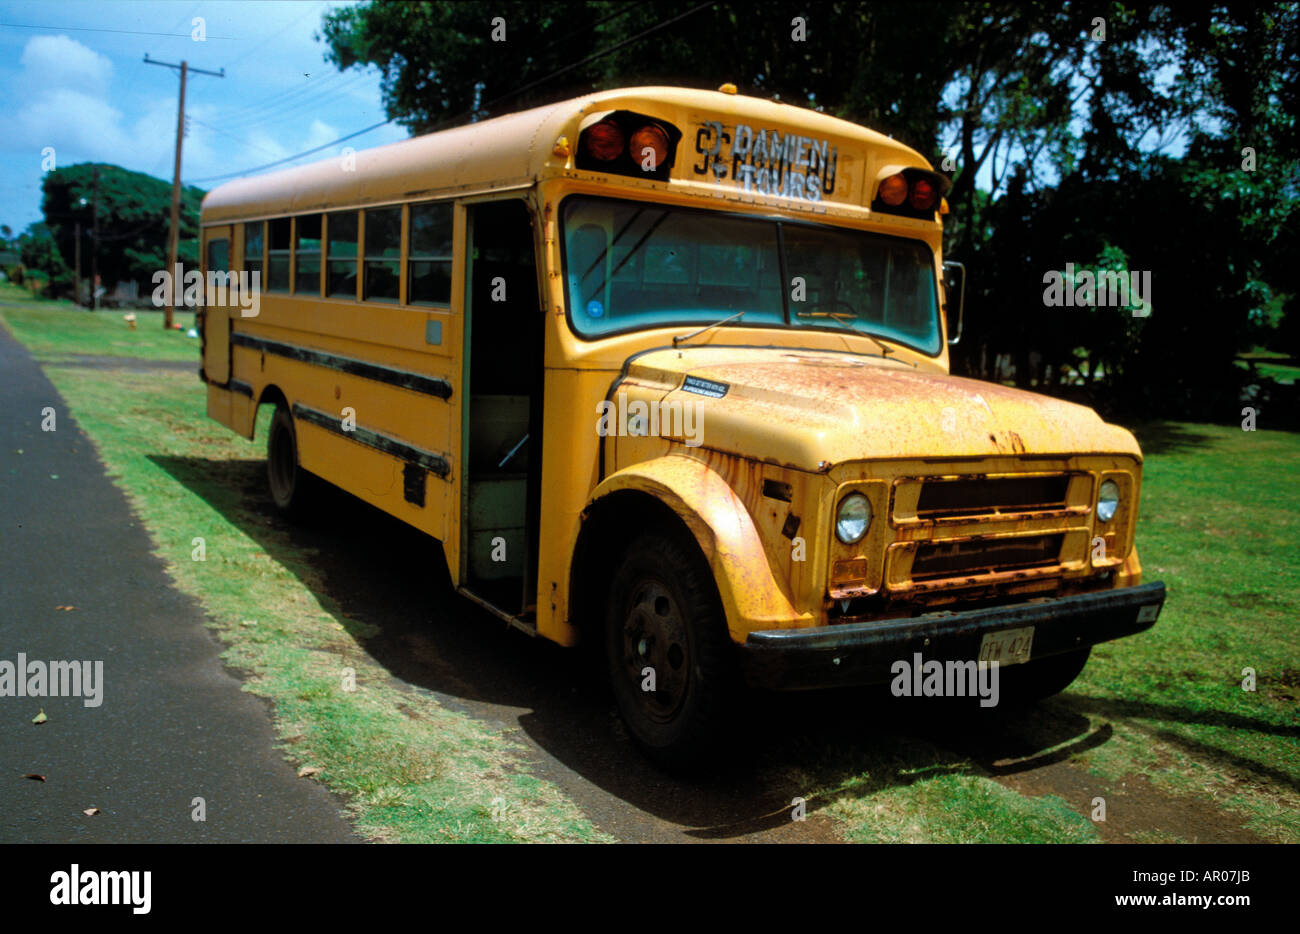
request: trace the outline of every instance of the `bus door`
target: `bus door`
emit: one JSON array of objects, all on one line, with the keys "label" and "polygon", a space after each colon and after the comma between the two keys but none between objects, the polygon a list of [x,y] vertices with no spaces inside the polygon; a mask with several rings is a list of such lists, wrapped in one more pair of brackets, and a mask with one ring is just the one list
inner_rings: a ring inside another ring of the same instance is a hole
[{"label": "bus door", "polygon": [[229,225],[204,228],[202,263],[204,276],[203,313],[203,367],[209,382],[223,386],[229,381],[231,364],[230,343],[230,322],[231,302],[239,300],[231,294],[228,284],[209,291],[208,285],[211,280],[207,273],[213,271],[225,273],[229,271],[232,241],[232,229]]},{"label": "bus door", "polygon": [[464,375],[464,418],[465,470],[462,479],[462,579],[466,590],[507,615],[527,617],[535,611],[541,448],[544,314],[541,310],[531,216],[522,199],[468,205],[467,225]]}]

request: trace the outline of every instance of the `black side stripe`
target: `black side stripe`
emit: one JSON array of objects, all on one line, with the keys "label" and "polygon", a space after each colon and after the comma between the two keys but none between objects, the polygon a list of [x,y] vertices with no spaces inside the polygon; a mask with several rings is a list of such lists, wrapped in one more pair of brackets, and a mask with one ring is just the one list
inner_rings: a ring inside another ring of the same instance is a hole
[{"label": "black side stripe", "polygon": [[452,391],[451,384],[445,380],[334,354],[236,332],[230,336],[232,344],[266,352],[298,361],[325,367],[444,399],[450,398]]},{"label": "black side stripe", "polygon": [[251,385],[245,381],[234,379],[230,379],[228,383],[228,387],[231,391],[242,394],[250,398],[253,398],[253,390]]},{"label": "black side stripe", "polygon": [[448,459],[440,455],[417,448],[389,436],[358,426],[350,430],[344,430],[341,418],[296,402],[293,406],[294,417],[407,462],[417,464],[445,479],[451,468]]}]

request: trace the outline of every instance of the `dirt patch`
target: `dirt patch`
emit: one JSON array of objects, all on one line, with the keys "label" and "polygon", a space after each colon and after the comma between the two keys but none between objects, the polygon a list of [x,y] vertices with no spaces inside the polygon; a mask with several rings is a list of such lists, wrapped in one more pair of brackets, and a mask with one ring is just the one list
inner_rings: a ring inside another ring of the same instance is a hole
[{"label": "dirt patch", "polygon": [[1233,816],[1207,800],[1171,796],[1159,790],[1143,776],[1131,772],[1113,783],[1068,762],[1059,762],[1029,772],[994,777],[999,782],[1023,795],[1056,794],[1081,815],[1091,818],[1094,798],[1101,797],[1105,802],[1105,820],[1093,822],[1104,843],[1184,842],[1189,843],[1264,843],[1269,842],[1235,823]]},{"label": "dirt patch", "polygon": [[100,369],[151,370],[159,369],[197,372],[199,367],[198,349],[196,345],[194,360],[160,360],[144,358],[81,354],[63,355],[40,360],[42,366],[65,367],[80,367]]}]

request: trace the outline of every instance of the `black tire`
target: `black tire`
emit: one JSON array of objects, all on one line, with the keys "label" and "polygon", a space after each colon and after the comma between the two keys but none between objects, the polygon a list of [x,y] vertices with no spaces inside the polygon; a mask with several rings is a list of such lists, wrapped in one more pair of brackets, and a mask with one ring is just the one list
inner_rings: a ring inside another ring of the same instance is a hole
[{"label": "black tire", "polygon": [[277,405],[268,431],[267,448],[267,465],[268,483],[273,503],[282,514],[294,518],[303,518],[307,512],[316,488],[315,478],[301,467],[299,460],[294,422],[289,410],[284,405]]},{"label": "black tire", "polygon": [[1031,704],[1062,692],[1079,676],[1089,659],[1091,647],[1046,657],[1000,670],[1000,693],[1003,701],[1009,705]]},{"label": "black tire", "polygon": [[[653,761],[670,770],[687,770],[711,763],[727,744],[739,685],[735,655],[713,577],[696,544],[684,532],[662,531],[647,532],[632,542],[617,563],[609,590],[605,614],[605,653],[612,689],[626,726],[634,741]],[[646,667],[654,671],[655,691],[644,690]]]}]

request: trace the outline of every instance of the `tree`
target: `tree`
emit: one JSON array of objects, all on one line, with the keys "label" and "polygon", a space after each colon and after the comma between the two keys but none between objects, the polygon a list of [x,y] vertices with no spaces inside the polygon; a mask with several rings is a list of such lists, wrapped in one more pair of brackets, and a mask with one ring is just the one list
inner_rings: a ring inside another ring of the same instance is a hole
[{"label": "tree", "polygon": [[[41,279],[46,280],[45,290],[56,296],[72,287],[73,281],[73,272],[63,260],[55,240],[45,223],[33,222],[17,239],[20,261],[24,269],[24,280]],[[33,277],[32,272],[41,274]]]},{"label": "tree", "polygon": [[328,56],[340,69],[374,64],[382,70],[382,91],[387,115],[416,133],[567,98],[599,88],[670,83],[710,89],[731,81],[748,93],[770,96],[870,124],[929,151],[937,129],[934,104],[951,70],[941,57],[924,53],[941,41],[954,10],[939,3],[873,5],[844,2],[802,5],[760,0],[749,2],[646,4],[591,2],[567,4],[473,2],[414,4],[366,4],[338,9],[325,16],[321,37],[329,46]]},{"label": "tree", "polygon": [[[82,235],[82,276],[88,275],[91,265],[90,250],[94,250],[101,281],[106,285],[121,281],[150,282],[153,273],[167,266],[171,185],[162,180],[113,165],[82,163],[50,171],[44,178],[42,209],[64,265],[70,268],[75,263],[77,223]],[[186,266],[198,266],[198,220],[203,191],[192,186],[182,189],[181,221],[178,260]]]},{"label": "tree", "polygon": [[[1103,0],[1058,4],[986,1],[964,4],[719,2],[708,4],[574,3],[558,14],[539,3],[366,4],[333,11],[323,21],[329,57],[340,67],[379,65],[387,114],[417,132],[556,100],[596,88],[663,83],[707,88],[733,81],[744,92],[818,109],[884,131],[924,153],[953,177],[944,252],[969,264],[967,335],[952,357],[955,371],[999,379],[994,360],[1011,361],[1016,382],[1041,389],[1083,391],[1182,414],[1225,411],[1240,382],[1232,358],[1259,329],[1259,311],[1267,305],[1284,309],[1277,337],[1300,349],[1300,264],[1295,264],[1300,178],[1297,120],[1300,79],[1300,3],[1241,5]],[[1075,266],[1152,272],[1155,293],[1152,317],[1135,320],[1128,309],[1048,309],[1043,302],[1043,274]],[[1254,172],[1243,168],[1247,146],[1259,162]]]}]

